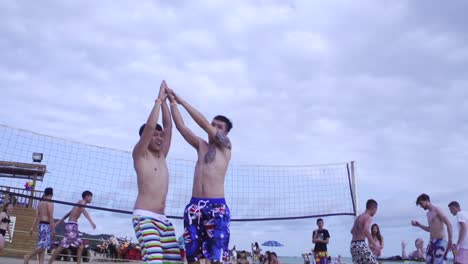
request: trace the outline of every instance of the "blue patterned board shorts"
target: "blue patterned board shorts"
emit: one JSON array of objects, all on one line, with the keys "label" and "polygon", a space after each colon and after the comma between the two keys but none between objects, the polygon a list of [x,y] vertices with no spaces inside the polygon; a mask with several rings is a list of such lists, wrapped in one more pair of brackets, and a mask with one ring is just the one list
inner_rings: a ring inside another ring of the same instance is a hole
[{"label": "blue patterned board shorts", "polygon": [[77,247],[83,245],[83,241],[81,240],[79,235],[78,224],[75,222],[69,221],[65,226],[65,235],[60,244],[63,248],[67,248],[71,246],[73,247]]},{"label": "blue patterned board shorts", "polygon": [[226,203],[224,198],[192,198],[190,202],[186,207],[184,213],[184,234],[187,262],[199,261],[203,257],[215,262],[223,262],[229,260],[229,247],[230,231],[229,227],[230,219],[230,211]]},{"label": "blue patterned board shorts", "polygon": [[49,249],[51,246],[51,229],[49,223],[50,222],[40,221],[39,225],[38,226],[38,239],[37,248],[45,249]]},{"label": "blue patterned board shorts", "polygon": [[446,240],[440,239],[432,239],[429,243],[426,253],[426,263],[429,264],[445,264],[447,257],[447,248],[448,244]]}]

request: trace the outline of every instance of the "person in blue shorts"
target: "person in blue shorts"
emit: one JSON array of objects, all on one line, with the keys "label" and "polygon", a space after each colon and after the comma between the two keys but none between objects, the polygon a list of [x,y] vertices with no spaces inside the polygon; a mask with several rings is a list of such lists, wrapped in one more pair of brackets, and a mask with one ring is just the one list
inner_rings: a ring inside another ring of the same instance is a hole
[{"label": "person in blue shorts", "polygon": [[[424,230],[430,233],[430,238],[426,254],[426,263],[431,264],[445,264],[447,259],[447,253],[453,248],[452,231],[452,226],[450,221],[442,210],[442,209],[432,204],[430,198],[427,194],[421,194],[416,201],[416,205],[428,211],[427,214],[428,226],[423,225],[417,221],[412,220],[411,224]],[[447,242],[444,230],[444,226],[447,228],[448,240]]]},{"label": "person in blue shorts", "polygon": [[[231,157],[231,143],[227,135],[232,127],[231,121],[223,115],[215,116],[211,123],[199,112],[174,92],[170,89],[169,96],[171,103],[171,112],[177,129],[188,143],[197,150],[198,158],[196,165],[191,200],[184,210],[184,233],[187,262],[192,263],[198,262],[202,258],[208,259],[212,262],[219,263],[229,261],[229,244],[230,232],[229,228],[230,218],[230,211],[225,200],[224,186],[226,173]],[[178,109],[178,103],[182,106],[199,126],[208,134],[208,141],[197,136],[186,126]]]}]

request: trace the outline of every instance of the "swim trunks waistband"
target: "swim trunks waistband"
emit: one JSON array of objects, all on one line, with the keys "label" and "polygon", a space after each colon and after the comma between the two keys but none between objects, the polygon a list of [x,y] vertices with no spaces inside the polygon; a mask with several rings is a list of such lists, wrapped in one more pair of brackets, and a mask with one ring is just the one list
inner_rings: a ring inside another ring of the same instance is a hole
[{"label": "swim trunks waistband", "polygon": [[47,221],[40,221],[39,224],[49,224],[49,222]]},{"label": "swim trunks waistband", "polygon": [[201,201],[203,201],[215,204],[226,204],[225,198],[204,198],[192,197],[190,201],[191,204],[196,204]]},{"label": "swim trunks waistband", "polygon": [[357,242],[355,243],[361,242],[365,242],[365,240],[353,240],[350,242]]},{"label": "swim trunks waistband", "polygon": [[67,224],[72,224],[77,225],[79,224],[75,221],[68,221]]},{"label": "swim trunks waistband", "polygon": [[162,221],[167,220],[167,217],[165,215],[161,214],[146,210],[142,209],[134,209],[133,214],[133,216],[150,217],[154,219],[160,220]]}]

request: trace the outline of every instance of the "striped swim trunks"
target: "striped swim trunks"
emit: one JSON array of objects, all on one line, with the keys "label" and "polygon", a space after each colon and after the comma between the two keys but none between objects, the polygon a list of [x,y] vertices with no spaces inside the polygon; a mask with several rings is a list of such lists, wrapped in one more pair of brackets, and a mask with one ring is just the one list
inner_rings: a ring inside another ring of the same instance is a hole
[{"label": "striped swim trunks", "polygon": [[174,228],[171,222],[163,215],[149,211],[140,209],[135,209],[133,213],[133,217],[132,221],[136,236],[137,239],[141,248],[142,260],[146,263],[151,263],[176,264],[182,263],[179,246],[175,234]]}]

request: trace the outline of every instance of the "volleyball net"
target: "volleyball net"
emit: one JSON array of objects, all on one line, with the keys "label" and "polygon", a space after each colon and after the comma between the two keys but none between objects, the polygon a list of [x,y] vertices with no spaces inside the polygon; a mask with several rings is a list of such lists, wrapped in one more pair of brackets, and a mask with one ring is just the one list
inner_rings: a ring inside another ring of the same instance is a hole
[{"label": "volleyball net", "polygon": [[[258,221],[295,219],[337,215],[356,215],[353,163],[342,163],[306,166],[294,166],[230,165],[226,175],[225,188],[226,200],[231,212],[231,221]],[[47,166],[47,172],[42,181],[36,182],[35,189],[43,191],[46,187],[54,187],[54,201],[71,205],[81,199],[81,193],[85,190],[93,191],[93,200],[91,208],[100,209],[120,213],[131,213],[137,194],[137,182],[132,160],[131,152],[94,146],[60,138],[44,135],[0,124],[0,161],[31,163],[32,152],[44,153],[42,163]],[[181,219],[186,205],[191,198],[195,161],[167,158],[170,180],[166,204],[166,215],[171,218]],[[7,177],[3,177],[0,173],[1,185],[16,188],[28,188],[26,180]]]}]

